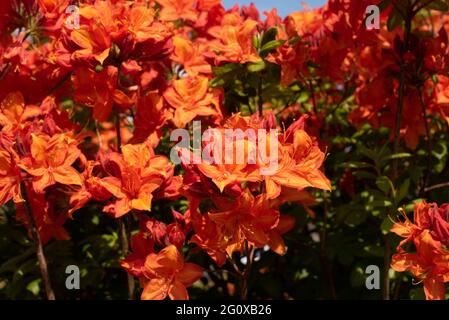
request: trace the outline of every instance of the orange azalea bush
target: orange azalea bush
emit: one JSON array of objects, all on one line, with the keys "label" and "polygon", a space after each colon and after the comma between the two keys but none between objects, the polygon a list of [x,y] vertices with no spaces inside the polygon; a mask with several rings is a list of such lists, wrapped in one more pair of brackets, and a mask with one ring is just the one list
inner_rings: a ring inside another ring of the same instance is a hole
[{"label": "orange azalea bush", "polygon": [[[308,9],[280,17],[275,9],[261,13],[254,5],[225,9],[220,0],[9,0],[0,2],[0,245],[0,298],[27,298],[143,299],[147,300],[203,298],[302,299],[364,298],[369,299],[444,299],[448,298],[449,266],[448,144],[449,138],[449,4],[443,0],[330,0],[322,8]],[[65,287],[66,266],[79,268],[81,287],[71,291]],[[378,266],[377,290],[368,290],[365,268]]]}]

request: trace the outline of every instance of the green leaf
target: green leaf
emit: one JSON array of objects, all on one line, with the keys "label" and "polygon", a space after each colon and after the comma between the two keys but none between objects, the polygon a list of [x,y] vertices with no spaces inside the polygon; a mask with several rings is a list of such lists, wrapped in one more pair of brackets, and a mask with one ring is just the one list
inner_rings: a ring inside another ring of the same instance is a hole
[{"label": "green leaf", "polygon": [[[426,6],[425,7],[425,8],[439,11],[444,12],[445,12],[449,11],[449,5],[447,0],[435,0]],[[423,0],[426,1],[428,0]]]},{"label": "green leaf", "polygon": [[96,64],[95,71],[95,72],[99,73],[103,71],[103,66],[99,64],[97,66]]},{"label": "green leaf", "polygon": [[392,189],[393,185],[391,181],[388,177],[384,176],[380,176],[376,181],[376,186],[382,191],[386,194],[390,194],[389,193],[394,190]]},{"label": "green leaf", "polygon": [[0,273],[2,273],[6,271],[13,271],[17,269],[17,265],[27,258],[33,255],[34,253],[34,248],[29,248],[24,252],[10,259],[3,263],[0,267]]},{"label": "green leaf", "polygon": [[354,287],[360,287],[364,286],[366,278],[366,275],[363,268],[360,266],[356,266],[352,271],[350,277],[351,286]]},{"label": "green leaf", "polygon": [[432,151],[432,155],[439,160],[441,160],[448,154],[448,150],[446,144],[439,142],[438,145],[439,147],[437,151],[435,147]]},{"label": "green leaf", "polygon": [[408,153],[396,153],[398,154],[393,154],[388,156],[385,158],[386,160],[401,159],[408,158],[412,157],[412,154]]},{"label": "green leaf", "polygon": [[262,47],[266,44],[276,39],[278,32],[277,28],[273,28],[275,27],[269,29],[265,32],[264,33],[261,41],[261,45]]},{"label": "green leaf", "polygon": [[260,45],[260,39],[258,35],[254,35],[256,36],[253,36],[252,40],[252,44],[254,48],[258,50]]},{"label": "green leaf", "polygon": [[345,168],[356,169],[371,168],[374,166],[368,163],[364,162],[350,161],[352,162],[348,162],[341,164],[341,167]]},{"label": "green leaf", "polygon": [[388,234],[393,226],[393,222],[388,215],[387,217],[385,217],[380,227],[380,229],[384,235]]},{"label": "green leaf", "polygon": [[218,77],[213,79],[209,82],[209,86],[212,88],[223,87],[225,85],[226,81],[222,77]]},{"label": "green leaf", "polygon": [[412,289],[409,291],[409,295],[411,300],[426,300],[424,290],[421,286],[420,288],[416,288]]},{"label": "green leaf", "polygon": [[389,207],[393,205],[393,203],[391,201],[387,200],[375,200],[371,203],[370,204],[374,207]]},{"label": "green leaf", "polygon": [[271,41],[262,46],[262,47],[260,50],[259,55],[264,57],[265,56],[273,50],[281,46],[285,43],[285,40],[275,40]]},{"label": "green leaf", "polygon": [[213,70],[214,75],[219,76],[232,72],[236,71],[239,67],[239,65],[237,64],[231,63],[218,67],[212,67],[212,72]]},{"label": "green leaf", "polygon": [[261,61],[254,63],[249,63],[247,67],[247,68],[249,72],[258,72],[264,70],[266,66],[264,61],[262,59]]},{"label": "green leaf", "polygon": [[30,291],[33,295],[38,296],[40,292],[40,285],[41,279],[37,278],[39,279],[34,280],[27,285],[26,288],[29,292]]},{"label": "green leaf", "polygon": [[398,205],[408,194],[408,193],[410,185],[410,179],[406,179],[402,184],[399,189],[399,192],[397,193],[396,202]]}]

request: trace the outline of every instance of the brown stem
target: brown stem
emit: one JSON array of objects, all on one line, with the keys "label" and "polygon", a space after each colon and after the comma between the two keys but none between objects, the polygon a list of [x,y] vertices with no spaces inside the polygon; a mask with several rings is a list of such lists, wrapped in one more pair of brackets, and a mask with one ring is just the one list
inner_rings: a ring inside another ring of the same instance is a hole
[{"label": "brown stem", "polygon": [[241,300],[248,300],[249,276],[251,271],[255,251],[253,247],[252,246],[250,250],[247,241],[245,241],[245,252],[246,250],[247,263],[246,268],[242,275],[241,282]]},{"label": "brown stem", "polygon": [[[394,145],[393,153],[396,154],[399,152],[400,142],[400,133],[404,103],[405,86],[405,82],[406,70],[405,62],[401,56],[400,69],[400,82],[398,92],[397,111],[395,124]],[[413,11],[410,5],[410,1],[408,1],[407,13],[405,19],[404,44],[403,50],[402,55],[409,50],[409,43],[411,32],[411,26],[413,15]],[[398,169],[399,159],[394,159],[393,164],[393,175],[395,179],[398,175]]]},{"label": "brown stem", "polygon": [[20,185],[21,189],[22,197],[24,198],[25,204],[24,203],[26,217],[28,221],[29,228],[30,228],[34,244],[35,244],[35,249],[40,269],[41,276],[43,281],[48,301],[49,300],[55,300],[55,295],[51,283],[48,270],[46,257],[45,256],[41,239],[38,231],[36,225],[32,212],[24,183],[22,181]]},{"label": "brown stem", "polygon": [[243,273],[240,270],[235,262],[232,258],[233,257],[227,256],[227,259],[228,261],[231,265],[233,268],[235,276],[236,274],[238,277],[242,277]]},{"label": "brown stem", "polygon": [[[118,221],[120,236],[121,247],[123,256],[126,257],[126,256],[129,252],[129,247],[128,234],[125,222],[124,219],[126,218],[122,218],[118,220]],[[134,301],[135,297],[135,284],[133,275],[127,274],[128,290],[129,299]]]},{"label": "brown stem", "polygon": [[260,78],[257,91],[258,91],[258,111],[259,116],[262,117],[263,115],[263,101],[262,94],[263,86],[262,88],[263,82],[262,84],[263,79],[261,75],[261,78]]},{"label": "brown stem", "polygon": [[383,286],[382,285],[383,300],[390,300],[390,286],[389,275],[390,263],[391,247],[388,235],[387,234],[384,238],[385,244],[384,259]]},{"label": "brown stem", "polygon": [[427,152],[427,167],[423,180],[423,184],[420,192],[421,196],[425,192],[430,174],[431,174],[432,166],[432,143],[430,130],[427,119],[426,107],[424,101],[422,93],[421,88],[417,88],[418,90],[419,101],[421,106],[424,121],[427,141],[426,140]]},{"label": "brown stem", "polygon": [[324,191],[323,196],[324,211],[323,226],[321,229],[320,242],[320,262],[326,278],[327,283],[330,289],[331,296],[335,301],[337,298],[335,284],[332,273],[331,269],[329,266],[326,255],[326,236],[327,236],[326,232],[328,217],[328,204],[327,193],[328,192]]},{"label": "brown stem", "polygon": [[429,5],[436,0],[429,0],[425,3],[424,3],[420,6],[419,6],[415,9],[414,9],[413,13],[415,14],[419,12],[422,9]]},{"label": "brown stem", "polygon": [[115,126],[117,142],[117,149],[121,154],[121,146],[122,142],[121,133],[120,120],[120,116],[118,112],[116,112],[116,119]]},{"label": "brown stem", "polygon": [[439,184],[426,188],[424,192],[426,193],[431,191],[444,188],[449,187],[449,183],[442,183],[440,184]]},{"label": "brown stem", "polygon": [[[122,253],[125,258],[129,252],[129,236],[127,231],[125,217],[123,217],[118,219],[119,231],[121,247]],[[120,127],[120,116],[118,112],[116,112],[116,119],[115,126],[117,138],[117,149],[121,154],[121,143],[122,143]],[[134,291],[135,293],[135,283],[134,278],[131,274],[127,273],[128,290],[129,298],[130,300],[134,300],[135,296]]]}]

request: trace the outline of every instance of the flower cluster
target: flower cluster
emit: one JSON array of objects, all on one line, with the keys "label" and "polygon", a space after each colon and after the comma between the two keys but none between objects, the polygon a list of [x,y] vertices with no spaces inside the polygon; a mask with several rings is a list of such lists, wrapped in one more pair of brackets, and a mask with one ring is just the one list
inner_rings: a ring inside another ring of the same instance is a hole
[{"label": "flower cluster", "polygon": [[[445,299],[445,282],[449,282],[449,252],[448,248],[449,244],[449,207],[447,204],[439,207],[435,204],[429,204],[425,202],[420,202],[415,205],[414,212],[414,218],[412,223],[404,214],[405,221],[396,223],[393,227],[391,231],[404,238],[401,242],[397,249],[399,253],[392,256],[392,268],[396,271],[401,272],[408,271],[412,273],[419,281],[424,283],[424,291],[428,299]],[[408,248],[407,243],[413,243],[415,252],[410,253]]]}]

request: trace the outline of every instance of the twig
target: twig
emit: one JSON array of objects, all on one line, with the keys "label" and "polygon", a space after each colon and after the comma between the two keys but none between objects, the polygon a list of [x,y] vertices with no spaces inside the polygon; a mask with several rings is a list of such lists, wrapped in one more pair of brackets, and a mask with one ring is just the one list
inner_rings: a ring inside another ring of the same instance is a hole
[{"label": "twig", "polygon": [[252,246],[249,250],[248,241],[245,241],[245,248],[247,260],[247,265],[245,270],[242,275],[241,284],[241,300],[246,300],[248,299],[248,295],[249,277],[251,270],[254,257],[254,253],[255,251],[253,247]]},{"label": "twig", "polygon": [[[124,217],[118,219],[118,222],[120,238],[121,247],[123,256],[126,256],[129,252],[129,242],[128,238],[129,238],[125,222]],[[116,112],[116,119],[115,126],[117,138],[117,149],[121,154],[121,144],[122,142],[120,128],[120,117],[119,112]],[[129,299],[134,301],[135,295],[134,297],[135,287],[134,277],[127,272],[128,287]]]},{"label": "twig", "polygon": [[[397,112],[395,124],[394,145],[393,153],[396,154],[399,152],[400,142],[400,133],[404,103],[405,85],[405,72],[406,74],[405,62],[401,56],[400,69],[400,82],[398,92]],[[410,6],[410,2],[408,1],[407,13],[405,19],[404,44],[404,49],[406,53],[409,49],[409,42],[411,31],[411,26],[413,15],[412,7]],[[398,175],[398,167],[399,159],[394,159],[393,164],[393,175],[396,179]]]},{"label": "twig", "polygon": [[72,74],[71,72],[68,72],[65,76],[61,78],[61,80],[57,82],[54,87],[50,89],[49,93],[50,95],[56,92],[65,82],[71,78]]},{"label": "twig", "polygon": [[384,260],[384,273],[383,278],[384,282],[382,287],[383,299],[384,300],[390,300],[390,286],[389,275],[390,263],[391,247],[388,235],[385,235],[384,238],[385,243]]},{"label": "twig", "polygon": [[425,191],[431,171],[432,167],[432,143],[430,130],[427,119],[426,107],[424,101],[422,93],[421,88],[417,88],[419,100],[421,107],[424,121],[427,140],[426,144],[427,148],[427,167],[426,171],[424,175],[422,188],[421,189],[420,194],[423,194]]},{"label": "twig", "polygon": [[116,131],[117,145],[117,149],[120,154],[121,151],[121,146],[122,142],[121,133],[120,121],[120,117],[118,112],[116,112],[116,120],[115,127]]},{"label": "twig", "polygon": [[258,84],[257,91],[257,110],[259,117],[263,117],[263,99],[262,95],[263,87],[263,78],[261,74]]},{"label": "twig", "polygon": [[335,283],[333,277],[332,272],[328,264],[325,251],[326,251],[326,238],[327,236],[326,232],[328,217],[328,209],[327,192],[324,190],[323,195],[324,212],[323,223],[323,227],[321,228],[320,243],[320,262],[322,267],[325,274],[326,280],[330,289],[331,295],[334,300],[338,299],[337,298]]},{"label": "twig", "polygon": [[447,183],[443,183],[439,184],[429,187],[424,190],[425,193],[435,190],[444,188],[449,187],[449,182]]},{"label": "twig", "polygon": [[231,265],[233,268],[235,273],[240,277],[241,277],[243,273],[242,272],[238,267],[234,260],[232,259],[233,258],[227,255],[227,260]]},{"label": "twig", "polygon": [[47,261],[43,249],[43,247],[39,232],[38,232],[29,201],[24,183],[22,181],[20,185],[21,189],[21,192],[25,202],[25,212],[31,232],[39,265],[41,275],[44,285],[48,301],[49,300],[55,300],[55,295],[52,287],[47,265]]},{"label": "twig", "polygon": [[[124,219],[125,218],[119,218],[118,221],[120,236],[121,247],[123,256],[126,257],[126,256],[129,252],[129,246],[128,235],[126,225]],[[135,284],[133,275],[127,274],[128,288],[129,299],[132,300],[136,299],[135,298],[134,292],[135,290]]]},{"label": "twig", "polygon": [[430,4],[436,0],[431,0],[427,1],[428,2],[422,4],[422,5],[417,7],[417,8],[413,10],[413,15],[417,14],[419,11]]}]

